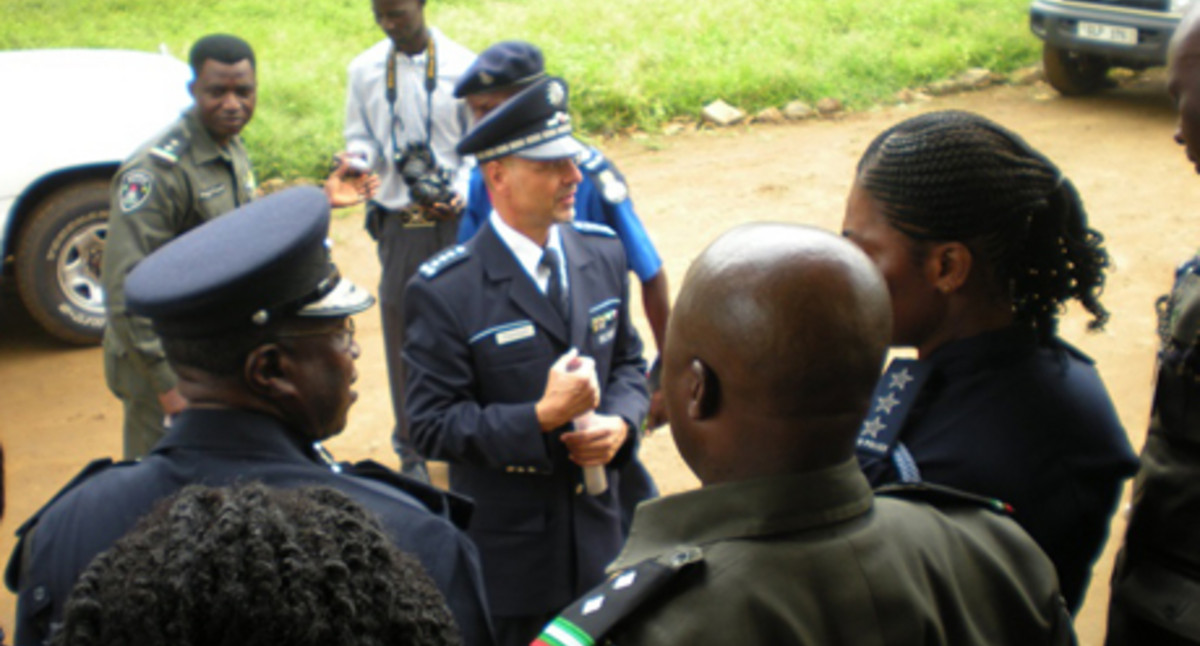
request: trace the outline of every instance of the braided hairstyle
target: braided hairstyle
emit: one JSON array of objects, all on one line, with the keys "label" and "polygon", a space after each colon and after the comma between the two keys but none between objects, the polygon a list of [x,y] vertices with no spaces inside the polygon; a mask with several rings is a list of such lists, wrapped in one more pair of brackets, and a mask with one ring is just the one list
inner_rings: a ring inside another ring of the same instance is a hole
[{"label": "braided hairstyle", "polygon": [[344,494],[327,487],[278,490],[256,483],[229,488],[187,487],[158,506],[113,547],[96,557],[79,579],[66,605],[63,626],[52,642],[60,646],[276,646],[458,645],[459,636],[442,596],[416,560],[393,546],[375,518]]},{"label": "braided hairstyle", "polygon": [[1109,316],[1099,300],[1109,259],[1100,233],[1088,227],[1086,213],[1076,189],[1055,165],[1016,134],[979,115],[961,111],[939,111],[913,117],[883,132],[871,143],[858,165],[858,183],[881,205],[890,225],[919,243],[958,241],[965,243],[985,271],[986,282],[996,297],[1011,303],[1016,323],[1033,328],[1041,344],[1050,344],[1056,332],[1057,318],[1067,300],[1077,299],[1092,316],[1088,329],[1101,329]]}]

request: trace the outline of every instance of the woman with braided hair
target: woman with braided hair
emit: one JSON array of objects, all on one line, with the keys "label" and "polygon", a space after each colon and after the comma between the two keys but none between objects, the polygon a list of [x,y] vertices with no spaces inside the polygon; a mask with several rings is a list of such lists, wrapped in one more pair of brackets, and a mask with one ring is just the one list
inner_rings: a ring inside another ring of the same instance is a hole
[{"label": "woman with braided hair", "polygon": [[53,637],[57,646],[335,646],[458,646],[460,637],[440,592],[415,558],[395,548],[374,516],[343,493],[328,487],[274,489],[255,483],[226,488],[189,486],[159,505],[113,547],[97,556],[79,579],[66,605],[62,630]]},{"label": "woman with braided hair", "polygon": [[1056,336],[1057,318],[1069,300],[1078,301],[1091,316],[1089,328],[1100,329],[1109,315],[1099,301],[1108,260],[1100,234],[1088,227],[1086,213],[1073,185],[1056,166],[1017,135],[976,114],[944,110],[911,118],[881,133],[863,154],[847,204],[843,233],[869,255],[886,278],[893,301],[893,346],[916,347],[917,359],[894,359],[881,379],[858,440],[859,461],[874,486],[898,482],[926,482],[949,486],[1002,501],[1054,562],[1071,612],[1079,610],[1094,562],[1103,547],[1124,480],[1133,474],[1138,464],[1106,390],[1090,359]]}]

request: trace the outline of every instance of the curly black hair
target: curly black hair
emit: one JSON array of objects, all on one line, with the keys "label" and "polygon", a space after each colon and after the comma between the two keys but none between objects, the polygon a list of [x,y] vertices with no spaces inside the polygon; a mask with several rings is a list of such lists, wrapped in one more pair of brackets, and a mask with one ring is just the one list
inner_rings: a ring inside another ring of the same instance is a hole
[{"label": "curly black hair", "polygon": [[884,131],[870,145],[858,164],[858,183],[881,205],[891,225],[917,242],[962,241],[982,263],[990,286],[997,296],[1012,303],[1016,323],[1033,328],[1042,344],[1050,344],[1056,332],[1057,318],[1067,300],[1077,299],[1092,316],[1089,329],[1101,329],[1109,316],[1099,300],[1109,260],[1101,234],[1088,227],[1086,213],[1076,189],[1056,165],[1014,133],[977,114],[961,111],[938,111],[911,118]]},{"label": "curly black hair", "polygon": [[79,579],[66,605],[63,625],[52,641],[59,646],[214,646],[447,645],[461,642],[442,595],[415,559],[394,547],[376,519],[346,495],[326,487],[278,490],[254,483],[223,488],[189,486],[159,505],[113,547],[96,557]]}]

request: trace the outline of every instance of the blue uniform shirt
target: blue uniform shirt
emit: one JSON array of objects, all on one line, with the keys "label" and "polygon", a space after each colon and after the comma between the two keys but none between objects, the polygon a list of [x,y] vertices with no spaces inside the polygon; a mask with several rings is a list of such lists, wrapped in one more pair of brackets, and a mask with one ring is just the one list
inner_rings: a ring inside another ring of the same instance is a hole
[{"label": "blue uniform shirt", "polygon": [[[628,266],[643,283],[655,277],[661,269],[663,263],[635,211],[623,177],[599,150],[590,147],[576,162],[583,177],[577,188],[575,208],[575,220],[604,224],[615,231],[625,250]],[[480,168],[474,167],[470,175],[467,205],[461,217],[457,240],[461,244],[469,240],[489,218],[492,207]]]},{"label": "blue uniform shirt", "polygon": [[[896,398],[915,397],[898,437],[917,466],[919,479],[998,499],[1012,506],[1014,519],[1025,528],[1053,561],[1059,574],[1062,591],[1072,611],[1077,610],[1087,588],[1091,567],[1103,547],[1124,480],[1134,474],[1138,463],[1106,390],[1090,359],[1060,341],[1049,347],[1038,345],[1031,330],[1012,327],[945,344],[923,361],[929,373],[918,393],[899,393]],[[873,487],[902,480],[894,443],[886,457],[865,449],[860,441],[859,460]],[[873,402],[868,421],[877,410],[897,403],[884,398]]]}]

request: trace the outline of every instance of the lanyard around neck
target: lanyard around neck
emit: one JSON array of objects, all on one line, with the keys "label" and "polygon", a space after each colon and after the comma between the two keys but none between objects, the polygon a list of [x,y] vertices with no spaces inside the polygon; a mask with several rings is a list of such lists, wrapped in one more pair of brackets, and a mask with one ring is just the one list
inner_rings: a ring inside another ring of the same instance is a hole
[{"label": "lanyard around neck", "polygon": [[[388,101],[391,118],[391,135],[393,151],[396,151],[396,127],[397,121],[403,128],[403,123],[396,113],[396,102],[399,94],[397,78],[397,52],[393,44],[389,49],[386,78],[385,94]],[[427,104],[426,119],[426,145],[431,144],[432,132],[432,96],[436,89],[437,77],[436,47],[434,38],[429,34],[428,39],[425,81],[424,86],[426,93]]]}]

